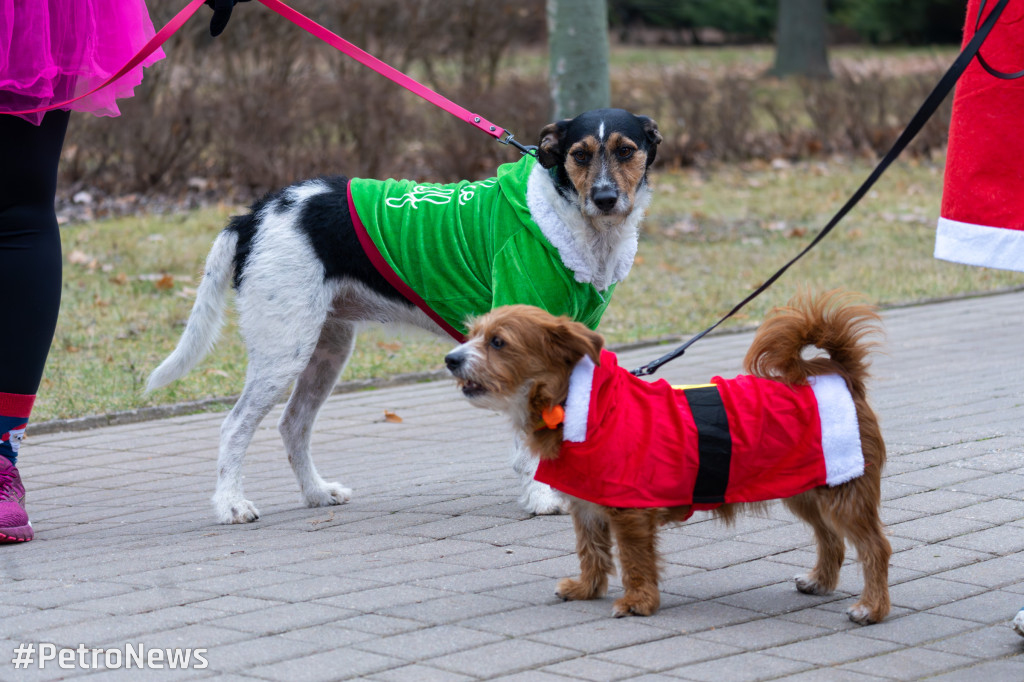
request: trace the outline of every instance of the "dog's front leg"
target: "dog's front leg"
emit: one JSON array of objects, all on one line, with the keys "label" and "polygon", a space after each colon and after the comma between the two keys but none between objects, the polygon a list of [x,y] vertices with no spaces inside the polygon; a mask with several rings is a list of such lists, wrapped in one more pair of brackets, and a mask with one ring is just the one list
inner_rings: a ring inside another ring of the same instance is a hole
[{"label": "dog's front leg", "polygon": [[651,616],[660,607],[660,594],[658,586],[659,560],[656,549],[657,515],[654,509],[620,508],[608,508],[610,525],[617,544],[623,584],[625,595],[613,604],[613,616],[620,617],[631,615]]},{"label": "dog's front leg", "polygon": [[514,442],[511,458],[513,469],[519,476],[521,492],[518,502],[523,509],[529,513],[540,515],[552,515],[570,513],[570,501],[562,494],[545,484],[535,481],[534,477],[538,464],[537,458],[531,454],[521,438],[517,435]]},{"label": "dog's front leg", "polygon": [[608,520],[601,507],[579,500],[572,500],[571,511],[576,537],[576,550],[580,563],[581,571],[579,579],[566,578],[559,581],[555,594],[564,600],[581,600],[592,599],[602,596],[606,593],[608,584],[608,575],[614,573],[614,566],[611,556],[611,539]]}]

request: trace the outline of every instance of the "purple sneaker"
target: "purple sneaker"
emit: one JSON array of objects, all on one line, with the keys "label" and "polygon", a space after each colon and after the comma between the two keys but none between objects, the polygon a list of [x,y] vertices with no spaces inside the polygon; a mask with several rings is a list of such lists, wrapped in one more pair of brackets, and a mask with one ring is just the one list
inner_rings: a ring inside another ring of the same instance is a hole
[{"label": "purple sneaker", "polygon": [[0,543],[21,542],[31,541],[34,535],[24,504],[25,492],[18,470],[6,457],[0,456]]}]

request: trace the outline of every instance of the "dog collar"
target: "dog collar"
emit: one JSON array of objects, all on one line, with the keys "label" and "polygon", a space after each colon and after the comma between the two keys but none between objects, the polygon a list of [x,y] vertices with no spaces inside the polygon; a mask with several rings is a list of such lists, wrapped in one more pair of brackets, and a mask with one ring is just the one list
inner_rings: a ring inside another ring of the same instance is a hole
[{"label": "dog collar", "polygon": [[555,405],[544,408],[541,413],[541,422],[536,426],[535,431],[546,429],[554,430],[564,423],[565,415],[565,411],[562,405]]}]

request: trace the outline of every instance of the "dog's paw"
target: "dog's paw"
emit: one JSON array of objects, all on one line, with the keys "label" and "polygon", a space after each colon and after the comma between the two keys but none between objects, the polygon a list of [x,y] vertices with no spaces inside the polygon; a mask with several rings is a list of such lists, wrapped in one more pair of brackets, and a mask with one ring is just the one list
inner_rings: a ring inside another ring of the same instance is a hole
[{"label": "dog's paw", "polygon": [[581,580],[570,578],[564,578],[558,582],[555,594],[564,601],[587,600],[592,599],[599,596],[599,590],[593,585],[588,584]]},{"label": "dog's paw", "polygon": [[308,507],[319,507],[344,504],[351,500],[352,493],[351,489],[344,487],[337,483],[324,483],[321,487],[311,492],[304,495],[305,501]]},{"label": "dog's paw", "polygon": [[656,612],[660,605],[660,598],[656,595],[627,595],[614,602],[612,612],[614,617],[619,618],[632,615],[639,616],[649,616]]},{"label": "dog's paw", "polygon": [[833,591],[815,580],[809,575],[799,575],[794,578],[797,590],[802,593],[821,596],[829,594]]},{"label": "dog's paw", "polygon": [[525,487],[519,501],[521,506],[526,512],[536,515],[551,515],[568,514],[570,510],[569,499],[549,486],[532,480]]},{"label": "dog's paw", "polygon": [[870,608],[864,604],[858,602],[846,610],[846,613],[852,621],[861,625],[867,625],[879,622],[881,617],[876,616]]},{"label": "dog's paw", "polygon": [[260,516],[258,509],[249,501],[242,498],[238,498],[233,500],[214,500],[214,504],[219,522],[223,524],[232,524],[249,523],[257,520]]},{"label": "dog's paw", "polygon": [[1012,629],[1019,635],[1024,636],[1024,609],[1021,609],[1017,614],[1011,623]]}]

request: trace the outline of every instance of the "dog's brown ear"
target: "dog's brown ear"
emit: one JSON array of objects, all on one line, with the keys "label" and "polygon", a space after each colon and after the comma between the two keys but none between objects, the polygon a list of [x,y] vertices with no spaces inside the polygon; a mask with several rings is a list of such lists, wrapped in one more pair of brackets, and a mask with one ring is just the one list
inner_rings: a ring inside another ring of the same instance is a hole
[{"label": "dog's brown ear", "polygon": [[538,144],[538,161],[545,168],[551,168],[564,162],[566,151],[563,144],[568,124],[572,119],[564,119],[564,120],[546,125],[540,132]]},{"label": "dog's brown ear", "polygon": [[653,162],[656,156],[657,147],[663,140],[657,124],[653,119],[645,116],[636,116],[641,123],[649,146],[647,152],[647,166],[649,167]]},{"label": "dog's brown ear", "polygon": [[588,356],[595,364],[599,364],[601,350],[604,346],[604,340],[601,335],[593,331],[581,323],[560,317],[557,323],[548,330],[552,340],[552,345],[564,353],[566,363],[574,365],[581,357]]}]

